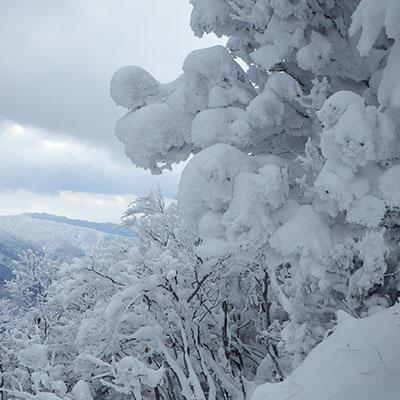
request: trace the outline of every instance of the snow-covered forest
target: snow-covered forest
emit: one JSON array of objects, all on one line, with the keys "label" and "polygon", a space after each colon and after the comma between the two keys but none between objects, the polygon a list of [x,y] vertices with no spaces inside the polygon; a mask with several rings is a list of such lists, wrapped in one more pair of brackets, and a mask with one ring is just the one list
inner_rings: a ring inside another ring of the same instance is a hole
[{"label": "snow-covered forest", "polygon": [[285,400],[397,400],[400,396],[400,151],[400,0],[192,0],[191,28],[197,37],[210,33],[228,37],[227,44],[190,52],[183,64],[183,74],[165,85],[139,66],[122,66],[111,79],[110,93],[115,103],[129,110],[116,124],[116,132],[133,164],[158,174],[178,162],[187,161],[180,182],[177,202],[167,207],[159,191],[136,199],[122,216],[123,224],[135,232],[135,241],[113,241],[79,259],[63,264],[28,251],[15,266],[15,277],[7,283],[9,298],[0,301],[0,399],[75,400]]}]

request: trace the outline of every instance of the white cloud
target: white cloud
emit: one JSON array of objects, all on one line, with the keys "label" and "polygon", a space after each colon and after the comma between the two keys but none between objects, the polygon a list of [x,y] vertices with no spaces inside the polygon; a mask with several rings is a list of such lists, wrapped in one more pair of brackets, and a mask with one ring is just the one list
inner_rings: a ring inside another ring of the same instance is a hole
[{"label": "white cloud", "polygon": [[51,195],[39,194],[24,190],[0,192],[0,215],[16,215],[27,212],[43,212],[62,216],[66,216],[73,219],[81,219],[96,222],[112,222],[119,223],[121,214],[126,210],[128,204],[136,198],[131,195],[110,195],[90,193],[63,191]]},{"label": "white cloud", "polygon": [[[24,0],[12,1],[0,0],[0,23],[4,34],[0,36],[0,45],[2,60],[0,64],[0,213],[4,214],[31,211],[57,212],[57,208],[69,193],[72,206],[60,210],[60,214],[71,216],[67,211],[82,204],[82,217],[93,208],[86,203],[104,196],[114,203],[116,196],[139,195],[155,189],[158,182],[165,196],[174,198],[182,166],[155,178],[145,171],[136,169],[123,154],[123,147],[114,136],[114,123],[125,112],[113,103],[108,94],[110,77],[119,68],[128,64],[141,65],[161,81],[168,81],[180,75],[183,60],[192,49],[214,45],[219,41],[215,37],[195,38],[190,29],[189,22],[191,7],[188,0],[148,0],[144,1],[126,0],[72,0],[61,2],[50,0]],[[77,193],[85,193],[80,198]]]},{"label": "white cloud", "polygon": [[10,158],[22,160],[28,163],[33,161],[48,164],[56,163],[60,164],[70,164],[76,162],[83,163],[97,156],[101,158],[109,158],[104,150],[99,150],[88,146],[72,138],[55,136],[45,130],[30,126],[26,126],[9,121],[4,121],[0,126],[0,162],[8,161]]},{"label": "white cloud", "polygon": [[174,197],[177,187],[182,166],[178,166],[173,172],[168,171],[159,177],[152,176],[149,172],[136,168],[123,156],[121,160],[116,160],[104,148],[97,148],[90,144],[80,142],[73,138],[56,136],[44,130],[11,122],[0,124],[0,169],[2,173],[0,177],[0,190],[14,190],[23,189],[39,193],[54,193],[60,191],[85,192],[113,194],[131,194],[140,195],[155,189],[158,183],[164,194],[169,197]]},{"label": "white cloud", "polygon": [[114,104],[109,96],[109,84],[112,74],[120,67],[130,64],[139,65],[148,70],[159,80],[164,82],[174,79],[180,74],[183,61],[186,55],[195,48],[210,46],[218,42],[215,37],[195,38],[189,26],[191,7],[188,0],[148,0],[144,1],[130,0],[71,0],[65,1],[43,0],[22,0],[12,1],[0,0],[0,23],[2,30],[0,37],[1,60],[0,67],[0,118],[43,127],[58,134],[73,136],[79,140],[85,138],[95,144],[111,147],[116,155],[123,155],[122,147],[114,136],[114,124],[123,111]]}]

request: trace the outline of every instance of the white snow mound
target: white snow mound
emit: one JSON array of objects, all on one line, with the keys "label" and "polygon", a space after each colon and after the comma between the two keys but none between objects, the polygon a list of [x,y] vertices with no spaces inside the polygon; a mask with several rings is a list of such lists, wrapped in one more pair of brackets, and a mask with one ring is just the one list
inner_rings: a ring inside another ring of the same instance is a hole
[{"label": "white snow mound", "polygon": [[398,400],[400,396],[400,303],[374,315],[363,319],[356,319],[341,311],[338,314],[338,323],[333,334],[328,337],[311,352],[300,367],[290,376],[280,383],[268,383],[258,386],[250,400]]}]

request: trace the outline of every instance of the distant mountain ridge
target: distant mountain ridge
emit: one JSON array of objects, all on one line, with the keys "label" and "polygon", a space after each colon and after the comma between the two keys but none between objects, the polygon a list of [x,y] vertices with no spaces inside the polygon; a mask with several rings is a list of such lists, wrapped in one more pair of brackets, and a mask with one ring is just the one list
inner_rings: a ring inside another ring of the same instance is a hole
[{"label": "distant mountain ridge", "polygon": [[43,213],[26,213],[22,214],[36,219],[45,220],[81,227],[97,230],[106,233],[130,238],[134,237],[133,232],[117,224],[109,222],[105,223],[99,223],[76,219],[71,219],[64,216],[59,216],[51,214]]},{"label": "distant mountain ridge", "polygon": [[19,259],[19,255],[28,249],[32,250],[37,254],[47,253],[54,258],[65,261],[69,261],[76,257],[81,257],[90,252],[96,252],[103,242],[116,241],[129,241],[133,239],[133,234],[128,235],[123,229],[119,229],[118,225],[110,223],[106,224],[94,223],[86,221],[72,220],[47,214],[25,214],[13,216],[0,216],[0,298],[4,293],[4,280],[10,279],[12,275],[13,262]]}]

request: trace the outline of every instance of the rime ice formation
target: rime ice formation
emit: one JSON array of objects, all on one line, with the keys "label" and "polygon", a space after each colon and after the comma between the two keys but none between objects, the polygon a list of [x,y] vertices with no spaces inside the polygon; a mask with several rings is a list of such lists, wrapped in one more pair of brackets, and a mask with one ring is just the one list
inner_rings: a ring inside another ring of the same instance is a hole
[{"label": "rime ice formation", "polygon": [[[129,112],[117,122],[116,133],[133,163],[157,174],[186,159],[176,203],[167,208],[159,192],[135,199],[123,216],[124,223],[135,231],[137,239],[131,247],[108,246],[100,256],[76,261],[51,272],[47,263],[28,257],[19,265],[24,274],[9,283],[11,293],[22,303],[31,287],[39,285],[40,293],[27,315],[6,304],[0,308],[3,323],[1,355],[4,386],[14,398],[78,400],[103,399],[245,400],[289,399],[397,399],[399,390],[398,323],[400,284],[399,261],[400,183],[400,2],[396,0],[192,0],[191,26],[197,37],[210,32],[228,37],[227,45],[190,52],[183,64],[183,74],[174,81],[163,85],[140,67],[128,66],[117,71],[111,81],[111,97]],[[37,361],[30,356],[37,350]]]}]

